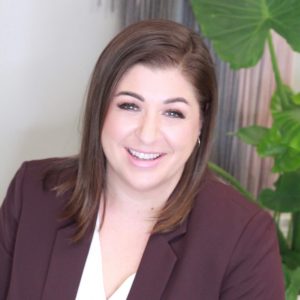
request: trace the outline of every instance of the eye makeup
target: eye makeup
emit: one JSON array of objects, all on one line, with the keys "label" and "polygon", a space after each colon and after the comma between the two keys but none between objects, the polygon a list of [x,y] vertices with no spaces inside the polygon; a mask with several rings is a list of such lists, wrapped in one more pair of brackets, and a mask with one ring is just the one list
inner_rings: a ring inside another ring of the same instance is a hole
[{"label": "eye makeup", "polygon": [[174,118],[185,119],[185,117],[183,113],[178,110],[170,110],[172,109],[168,110],[165,113],[165,115],[171,118]]},{"label": "eye makeup", "polygon": [[129,102],[124,102],[116,105],[121,109],[131,111],[139,111],[140,109],[135,103]]}]

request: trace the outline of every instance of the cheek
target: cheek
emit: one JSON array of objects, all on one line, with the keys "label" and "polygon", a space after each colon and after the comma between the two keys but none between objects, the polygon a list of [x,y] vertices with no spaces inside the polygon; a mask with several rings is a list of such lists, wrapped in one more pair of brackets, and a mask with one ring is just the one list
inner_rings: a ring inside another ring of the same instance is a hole
[{"label": "cheek", "polygon": [[191,123],[186,124],[183,126],[178,126],[178,128],[168,131],[166,135],[170,144],[171,144],[174,149],[175,150],[179,151],[186,152],[186,155],[189,155],[192,151],[196,145],[199,134],[200,127],[199,122],[196,121]]},{"label": "cheek", "polygon": [[101,137],[101,141],[103,145],[110,143],[120,142],[129,134],[132,129],[130,125],[130,121],[129,123],[127,117],[126,119],[116,112],[114,111],[110,111],[107,115],[103,128]]},{"label": "cheek", "polygon": [[105,120],[101,136],[101,141],[104,146],[110,142],[110,140],[116,139],[117,138],[119,133],[119,128],[118,130],[119,125],[117,119],[115,118],[113,113],[109,112],[108,113]]}]

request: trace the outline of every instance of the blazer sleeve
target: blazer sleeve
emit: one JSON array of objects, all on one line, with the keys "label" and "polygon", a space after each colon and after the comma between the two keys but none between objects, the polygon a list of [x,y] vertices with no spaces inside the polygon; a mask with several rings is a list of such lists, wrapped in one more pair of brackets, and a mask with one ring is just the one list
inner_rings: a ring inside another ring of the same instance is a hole
[{"label": "blazer sleeve", "polygon": [[234,299],[249,300],[284,300],[284,283],[278,244],[275,228],[273,221],[269,214],[264,211],[261,211],[252,217],[245,227],[232,253],[225,277],[223,283],[220,298],[220,300],[230,300]]},{"label": "blazer sleeve", "polygon": [[10,184],[5,198],[0,209],[0,277],[0,300],[6,299],[7,290],[8,290],[13,259],[13,255],[15,243],[18,227],[18,222],[20,215],[21,209],[21,205],[22,185],[25,168],[25,164],[23,164],[14,177]]}]

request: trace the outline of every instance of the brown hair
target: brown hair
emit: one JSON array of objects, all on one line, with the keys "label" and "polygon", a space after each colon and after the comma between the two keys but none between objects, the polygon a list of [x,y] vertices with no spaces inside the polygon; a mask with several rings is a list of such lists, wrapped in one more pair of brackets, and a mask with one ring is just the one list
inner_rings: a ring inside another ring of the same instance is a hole
[{"label": "brown hair", "polygon": [[165,20],[149,20],[136,23],[128,27],[116,36],[107,46],[99,58],[94,69],[87,98],[83,128],[83,134],[80,152],[78,156],[60,161],[56,170],[69,170],[63,182],[56,187],[59,194],[71,189],[72,195],[64,211],[63,217],[74,219],[77,225],[77,232],[74,238],[74,242],[81,239],[98,211],[100,199],[105,189],[105,175],[106,161],[100,141],[100,137],[112,94],[123,74],[131,67],[139,63],[155,67],[178,67],[194,86],[198,94],[202,125],[200,146],[196,145],[186,164],[180,180],[161,211],[158,215],[156,224],[153,229],[153,233],[170,231],[187,217],[192,207],[194,199],[198,191],[208,159],[210,150],[212,133],[215,121],[217,102],[216,82],[214,68],[210,55],[199,35],[184,26],[174,22]]}]

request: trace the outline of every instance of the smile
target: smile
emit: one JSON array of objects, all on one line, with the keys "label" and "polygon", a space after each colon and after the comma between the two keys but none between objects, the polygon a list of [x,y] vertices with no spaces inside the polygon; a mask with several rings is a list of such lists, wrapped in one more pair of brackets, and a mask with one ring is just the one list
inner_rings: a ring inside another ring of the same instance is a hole
[{"label": "smile", "polygon": [[141,152],[131,149],[127,149],[128,153],[135,157],[142,160],[154,160],[161,156],[163,154],[157,153],[147,153]]}]

